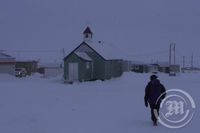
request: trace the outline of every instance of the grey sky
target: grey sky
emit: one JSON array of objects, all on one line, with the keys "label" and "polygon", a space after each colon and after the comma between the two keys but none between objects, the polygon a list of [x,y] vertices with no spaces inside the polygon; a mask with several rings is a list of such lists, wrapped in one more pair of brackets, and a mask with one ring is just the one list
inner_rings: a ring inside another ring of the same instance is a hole
[{"label": "grey sky", "polygon": [[[186,55],[186,59],[189,59],[192,53],[194,53],[196,62],[198,62],[200,47],[200,1],[198,0],[117,0],[119,1],[113,0],[0,0],[0,49],[17,50],[21,49],[26,50],[49,50],[65,48],[68,49],[71,47],[77,46],[82,40],[82,32],[88,24],[93,30],[95,39],[104,41],[108,43],[113,43],[127,51],[127,55],[131,56],[136,60],[140,60],[145,59],[150,61],[159,59],[164,60],[168,60],[168,48],[170,42],[175,42],[178,49],[177,60],[181,61],[181,56]],[[159,57],[156,57],[156,52]]]}]

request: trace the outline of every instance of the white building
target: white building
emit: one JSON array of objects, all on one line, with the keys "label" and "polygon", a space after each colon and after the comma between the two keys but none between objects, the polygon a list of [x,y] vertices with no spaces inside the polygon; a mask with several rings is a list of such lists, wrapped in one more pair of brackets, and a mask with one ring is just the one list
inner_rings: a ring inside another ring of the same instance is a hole
[{"label": "white building", "polygon": [[6,74],[15,75],[15,58],[11,56],[4,53],[0,52],[0,75],[2,73]]},{"label": "white building", "polygon": [[43,64],[40,63],[38,67],[38,72],[42,74],[43,74],[43,76],[48,78],[49,77],[55,77],[63,74],[63,69],[61,63],[41,63]]}]

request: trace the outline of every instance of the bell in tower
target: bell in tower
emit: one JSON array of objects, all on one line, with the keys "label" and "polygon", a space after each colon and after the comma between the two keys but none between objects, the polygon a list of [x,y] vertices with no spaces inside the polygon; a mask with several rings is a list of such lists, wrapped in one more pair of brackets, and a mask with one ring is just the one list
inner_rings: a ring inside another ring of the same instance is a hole
[{"label": "bell in tower", "polygon": [[92,41],[92,37],[93,33],[91,31],[89,27],[87,27],[83,33],[84,39],[83,37],[83,41],[87,43],[91,43]]}]

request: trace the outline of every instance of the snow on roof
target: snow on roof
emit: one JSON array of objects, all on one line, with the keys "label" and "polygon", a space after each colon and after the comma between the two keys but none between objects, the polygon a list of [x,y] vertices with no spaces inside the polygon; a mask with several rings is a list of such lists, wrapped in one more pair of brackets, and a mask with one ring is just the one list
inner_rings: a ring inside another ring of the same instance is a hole
[{"label": "snow on roof", "polygon": [[44,50],[39,51],[41,50],[25,51],[27,50],[23,51],[24,50],[20,51],[8,51],[6,52],[10,54],[8,55],[11,55],[16,58],[17,61],[31,61],[46,62],[61,62],[63,58],[62,52],[58,50],[52,51],[54,50],[46,50],[42,51]]},{"label": "snow on roof", "polygon": [[3,59],[13,59],[15,58],[7,54],[3,53],[0,52],[0,58]]},{"label": "snow on roof", "polygon": [[22,59],[18,60],[17,58],[16,62],[38,62],[38,60],[28,59]]},{"label": "snow on roof", "polygon": [[0,52],[0,62],[4,64],[5,63],[11,63],[11,64],[15,63],[15,58],[11,56],[4,53]]},{"label": "snow on roof", "polygon": [[74,52],[77,56],[83,59],[88,61],[92,61],[92,59],[84,52]]},{"label": "snow on roof", "polygon": [[86,43],[91,47],[97,52],[104,58],[107,60],[111,60],[115,59],[113,60],[125,59],[125,56],[122,54],[125,53],[121,51],[116,45],[112,44],[110,44],[98,41],[100,42],[96,43]]}]

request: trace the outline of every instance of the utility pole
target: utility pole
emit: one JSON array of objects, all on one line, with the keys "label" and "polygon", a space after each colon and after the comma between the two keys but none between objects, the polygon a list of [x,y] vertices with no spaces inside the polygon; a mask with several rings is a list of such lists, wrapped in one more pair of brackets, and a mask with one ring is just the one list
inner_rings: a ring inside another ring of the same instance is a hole
[{"label": "utility pole", "polygon": [[176,62],[176,52],[175,43],[171,43],[169,48],[169,74],[172,75],[170,73],[173,72],[174,73],[173,76],[175,76],[175,69],[174,71],[175,67],[174,69]]},{"label": "utility pole", "polygon": [[194,66],[193,65],[193,63],[194,61],[192,60],[194,60],[193,56],[193,52],[192,54],[191,59],[191,67],[192,71]]},{"label": "utility pole", "polygon": [[[169,52],[169,69],[170,69],[171,63],[171,47],[172,45],[170,43]],[[170,71],[170,70],[169,70],[169,71]]]},{"label": "utility pole", "polygon": [[185,56],[183,56],[183,64],[182,71],[184,74],[185,64]]},{"label": "utility pole", "polygon": [[175,55],[176,55],[175,42],[173,45],[173,50],[174,62],[174,66],[176,63],[176,59]]},{"label": "utility pole", "polygon": [[[65,56],[65,48],[62,48],[61,51],[63,58],[64,60]],[[64,64],[64,63],[63,61],[60,65],[60,68],[63,68]]]},{"label": "utility pole", "polygon": [[64,59],[65,56],[65,50],[66,49],[62,48],[62,53]]}]

